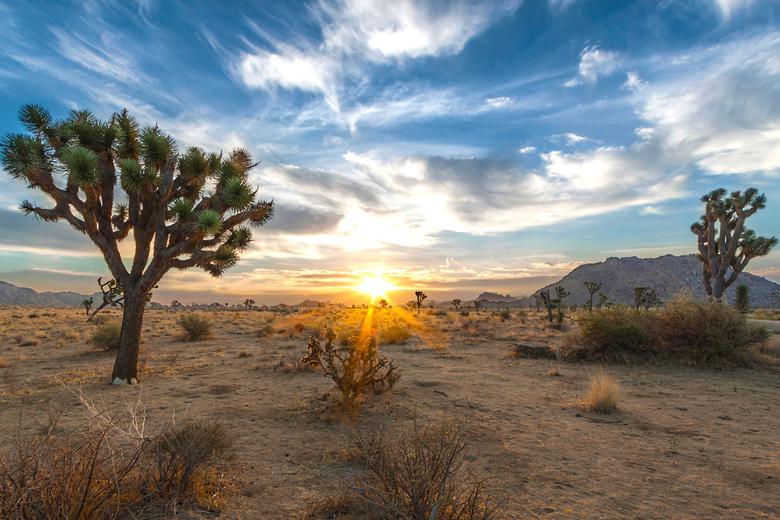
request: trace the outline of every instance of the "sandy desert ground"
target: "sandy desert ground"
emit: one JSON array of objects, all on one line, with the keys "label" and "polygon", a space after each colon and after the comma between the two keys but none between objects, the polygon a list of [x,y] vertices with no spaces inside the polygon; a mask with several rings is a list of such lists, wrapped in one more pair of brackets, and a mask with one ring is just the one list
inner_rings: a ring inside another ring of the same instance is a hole
[{"label": "sandy desert ground", "polygon": [[[402,378],[391,393],[370,399],[352,425],[328,412],[325,396],[334,385],[319,372],[297,370],[294,362],[304,354],[307,336],[331,315],[343,330],[358,327],[366,310],[328,308],[284,315],[253,311],[208,313],[215,325],[212,338],[197,343],[182,342],[176,312],[150,311],[146,316],[140,386],[115,388],[107,384],[114,355],[97,350],[88,343],[96,325],[84,323],[83,310],[10,308],[0,310],[0,447],[9,449],[21,419],[23,430],[40,430],[50,410],[63,410],[59,428],[75,425],[86,412],[71,391],[77,388],[95,402],[110,407],[142,399],[151,425],[165,424],[173,415],[221,420],[236,438],[238,490],[223,518],[297,518],[313,502],[339,490],[358,472],[343,449],[351,429],[405,429],[413,418],[466,420],[465,432],[471,447],[466,462],[475,474],[487,477],[490,494],[503,500],[505,518],[779,518],[780,512],[780,372],[777,368],[701,369],[671,366],[608,366],[623,387],[619,413],[604,416],[583,410],[578,404],[597,365],[519,358],[512,353],[516,342],[549,344],[561,341],[561,332],[545,328],[541,316],[532,313],[503,320],[496,314],[425,313],[419,317],[392,309],[374,311],[379,331],[396,321],[411,329],[413,335],[407,342],[380,347],[400,368]],[[105,319],[118,319],[118,311],[109,311]],[[274,332],[262,335],[269,324]]]}]

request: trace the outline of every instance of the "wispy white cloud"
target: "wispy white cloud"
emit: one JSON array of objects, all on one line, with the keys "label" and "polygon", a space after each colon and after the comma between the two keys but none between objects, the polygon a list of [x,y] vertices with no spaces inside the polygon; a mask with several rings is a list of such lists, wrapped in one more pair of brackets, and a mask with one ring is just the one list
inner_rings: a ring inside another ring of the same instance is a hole
[{"label": "wispy white cloud", "polygon": [[245,85],[251,88],[269,89],[273,87],[322,93],[333,110],[338,111],[340,107],[339,92],[349,76],[361,76],[364,63],[400,62],[410,59],[458,54],[469,40],[483,31],[494,22],[517,8],[520,0],[506,0],[498,2],[453,1],[442,5],[410,0],[399,0],[391,4],[364,0],[348,0],[332,2],[322,0],[312,12],[320,25],[322,41],[301,42],[299,46],[288,45],[264,32],[265,38],[270,41],[271,49],[252,49],[241,53],[234,67],[235,73]]},{"label": "wispy white cloud", "polygon": [[706,0],[714,6],[724,21],[728,21],[739,11],[747,9],[756,3],[755,0]]},{"label": "wispy white cloud", "polygon": [[659,140],[667,152],[679,155],[682,161],[690,161],[709,174],[750,173],[761,172],[765,173],[780,172],[780,86],[780,33],[775,32],[749,39],[737,41],[708,49],[699,54],[695,62],[688,61],[679,73],[644,86],[639,96],[639,114],[648,124],[642,131],[645,137]]},{"label": "wispy white cloud", "polygon": [[600,77],[610,75],[618,69],[621,63],[621,58],[619,53],[612,51],[602,49],[597,46],[588,46],[583,49],[580,54],[580,60],[578,68],[578,75],[565,83],[564,86],[569,87],[574,87],[583,83],[595,84]]}]

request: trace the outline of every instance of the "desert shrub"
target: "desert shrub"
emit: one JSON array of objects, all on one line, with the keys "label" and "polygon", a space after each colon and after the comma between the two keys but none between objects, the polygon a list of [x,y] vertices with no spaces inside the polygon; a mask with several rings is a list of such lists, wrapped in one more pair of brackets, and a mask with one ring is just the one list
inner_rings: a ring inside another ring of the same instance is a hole
[{"label": "desert shrub", "polygon": [[572,352],[571,357],[579,357],[594,360],[618,360],[623,358],[627,355],[645,355],[651,347],[651,328],[650,323],[653,317],[647,311],[621,306],[615,306],[582,315],[578,318],[579,332],[579,340],[583,348]]},{"label": "desert shrub", "polygon": [[409,339],[412,335],[408,328],[402,324],[393,324],[382,331],[380,336],[382,343],[389,344],[398,344],[403,343]]},{"label": "desert shrub", "polygon": [[450,314],[447,310],[443,309],[438,309],[440,310],[433,310],[429,313],[437,317],[446,317]]},{"label": "desert shrub", "polygon": [[393,434],[384,429],[373,430],[363,434],[356,434],[355,442],[361,462],[366,466],[370,473],[364,482],[358,482],[354,497],[364,506],[368,518],[385,519],[407,518],[411,519],[464,520],[486,520],[497,518],[498,511],[484,491],[484,481],[476,480],[464,471],[463,462],[468,449],[460,426],[449,422],[424,426],[415,423],[410,430],[399,435]]},{"label": "desert shrub", "polygon": [[129,429],[121,429],[109,415],[99,415],[87,420],[82,430],[75,434],[53,436],[54,423],[41,435],[17,434],[17,442],[11,452],[0,454],[0,518],[27,520],[58,519],[98,520],[120,518],[146,518],[154,512],[159,518],[166,518],[187,505],[216,510],[223,493],[223,478],[217,478],[230,448],[230,443],[224,429],[212,422],[187,423],[156,436],[132,435]]},{"label": "desert shrub", "polygon": [[156,436],[153,442],[153,448],[150,453],[152,470],[151,477],[145,484],[146,488],[153,489],[158,496],[176,503],[191,502],[210,509],[218,508],[220,504],[214,500],[215,495],[209,491],[221,486],[214,468],[231,455],[233,444],[223,425],[217,422],[188,421]]},{"label": "desert shrub", "polygon": [[666,355],[686,358],[694,363],[701,364],[724,361],[739,361],[741,355],[751,347],[764,341],[768,337],[765,329],[751,325],[739,311],[727,305],[711,300],[696,300],[688,296],[679,296],[672,299],[658,315],[656,329],[659,337],[660,347]]},{"label": "desert shrub", "polygon": [[697,365],[727,362],[741,363],[752,347],[761,343],[768,337],[766,331],[747,322],[744,315],[732,307],[713,300],[697,300],[688,295],[680,295],[671,299],[664,308],[657,310],[645,310],[616,306],[580,315],[578,319],[579,334],[571,341],[577,345],[562,349],[562,357],[572,359],[608,360],[669,359]]},{"label": "desert shrub", "polygon": [[508,310],[502,310],[503,311],[500,311],[499,316],[503,322],[511,318],[511,312]]},{"label": "desert shrub", "polygon": [[588,391],[583,400],[583,406],[590,410],[600,413],[609,414],[617,410],[618,404],[620,397],[620,387],[618,381],[611,375],[604,371],[597,372],[597,374],[590,376]]},{"label": "desert shrub", "polygon": [[91,339],[91,343],[97,348],[103,349],[107,351],[112,351],[119,348],[119,344],[121,329],[121,324],[117,322],[108,322],[98,326]]},{"label": "desert shrub", "polygon": [[179,318],[178,322],[184,331],[184,339],[188,341],[200,341],[210,336],[212,324],[206,316],[200,316],[196,314],[185,314]]},{"label": "desert shrub", "polygon": [[330,377],[342,394],[341,404],[346,408],[351,408],[358,404],[367,390],[372,390],[378,394],[390,391],[400,377],[392,361],[379,354],[377,341],[375,335],[364,339],[354,336],[349,339],[346,345],[333,344],[337,334],[331,326],[326,326],[319,336],[312,336],[307,343],[307,355],[300,361],[314,367],[321,366],[326,377]]},{"label": "desert shrub", "polygon": [[464,317],[468,317],[470,314],[470,312],[465,310],[461,311],[460,310],[460,315]]},{"label": "desert shrub", "polygon": [[274,331],[273,327],[269,324],[265,324],[258,329],[257,333],[258,337],[265,337],[273,334],[275,332]]}]

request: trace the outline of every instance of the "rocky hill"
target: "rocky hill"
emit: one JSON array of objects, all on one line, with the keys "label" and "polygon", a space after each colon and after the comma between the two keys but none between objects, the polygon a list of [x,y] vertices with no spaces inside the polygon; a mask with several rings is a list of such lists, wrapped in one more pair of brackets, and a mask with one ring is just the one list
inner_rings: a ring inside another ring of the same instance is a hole
[{"label": "rocky hill", "polygon": [[18,287],[12,284],[6,282],[0,281],[0,305],[15,305],[34,306],[63,307],[80,306],[82,300],[89,297],[84,295],[69,291],[57,292],[38,292],[32,289],[23,287]]},{"label": "rocky hill", "polygon": [[[634,297],[633,287],[642,286],[654,288],[663,301],[682,291],[689,291],[696,297],[705,297],[701,276],[701,264],[695,255],[676,256],[666,255],[657,258],[611,257],[602,262],[580,265],[559,281],[541,289],[552,289],[558,285],[564,286],[571,294],[565,301],[571,305],[579,305],[588,301],[588,293],[584,285],[585,281],[602,282],[601,290],[614,303],[633,303]],[[749,288],[751,307],[780,307],[780,285],[765,278],[747,273],[742,273],[735,284],[727,290],[727,301],[733,302],[735,287],[740,284],[746,284]]]}]

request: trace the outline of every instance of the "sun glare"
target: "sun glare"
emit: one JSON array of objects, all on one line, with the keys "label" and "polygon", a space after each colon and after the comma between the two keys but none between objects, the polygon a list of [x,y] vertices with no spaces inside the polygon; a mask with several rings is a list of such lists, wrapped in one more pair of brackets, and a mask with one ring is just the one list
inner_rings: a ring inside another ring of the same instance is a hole
[{"label": "sun glare", "polygon": [[356,288],[356,291],[367,294],[371,297],[372,302],[380,298],[387,298],[387,292],[395,288],[393,285],[384,279],[383,279],[381,275],[377,275],[373,277],[365,277],[362,281]]}]

